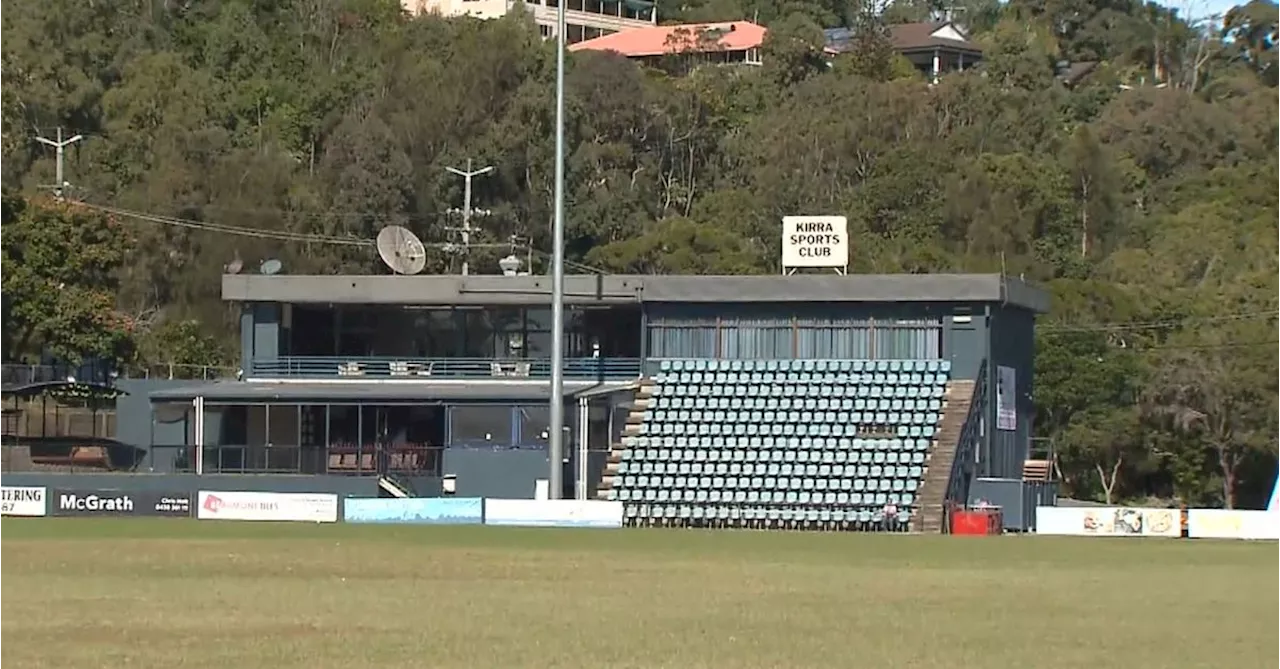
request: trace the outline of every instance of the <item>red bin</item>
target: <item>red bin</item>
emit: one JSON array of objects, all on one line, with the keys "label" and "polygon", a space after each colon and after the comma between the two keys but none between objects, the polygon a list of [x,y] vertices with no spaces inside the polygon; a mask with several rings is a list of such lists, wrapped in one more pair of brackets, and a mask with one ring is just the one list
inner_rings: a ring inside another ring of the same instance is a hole
[{"label": "red bin", "polygon": [[954,508],[951,513],[951,533],[956,535],[979,536],[1001,535],[1002,531],[1002,514],[999,508],[968,509]]}]

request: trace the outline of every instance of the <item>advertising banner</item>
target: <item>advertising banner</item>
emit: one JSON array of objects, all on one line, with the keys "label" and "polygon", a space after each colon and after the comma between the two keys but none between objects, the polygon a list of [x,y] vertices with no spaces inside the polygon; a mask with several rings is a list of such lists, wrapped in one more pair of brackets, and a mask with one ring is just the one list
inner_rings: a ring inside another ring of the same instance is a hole
[{"label": "advertising banner", "polygon": [[191,497],[188,493],[143,491],[55,489],[52,494],[50,516],[123,516],[190,517],[192,513]]},{"label": "advertising banner", "polygon": [[1188,514],[1188,536],[1194,538],[1261,540],[1273,540],[1280,539],[1280,512],[1249,510],[1201,509],[1189,509]]},{"label": "advertising banner", "polygon": [[197,518],[203,520],[278,521],[332,523],[338,521],[338,496],[333,494],[248,492],[232,491],[199,491],[197,497]]},{"label": "advertising banner", "polygon": [[350,523],[392,523],[438,525],[477,525],[483,522],[483,500],[478,498],[347,498],[343,502],[343,521]]},{"label": "advertising banner", "polygon": [[0,491],[0,515],[7,516],[42,517],[47,514],[47,488],[41,487],[1,486]]},{"label": "advertising banner", "polygon": [[582,527],[609,528],[621,528],[623,519],[623,506],[621,502],[605,501],[484,499],[484,525],[507,526]]},{"label": "advertising banner", "polygon": [[1046,535],[1093,536],[1144,536],[1181,537],[1181,520],[1180,511],[1176,509],[1158,509],[1118,507],[1037,507],[1035,533]]}]

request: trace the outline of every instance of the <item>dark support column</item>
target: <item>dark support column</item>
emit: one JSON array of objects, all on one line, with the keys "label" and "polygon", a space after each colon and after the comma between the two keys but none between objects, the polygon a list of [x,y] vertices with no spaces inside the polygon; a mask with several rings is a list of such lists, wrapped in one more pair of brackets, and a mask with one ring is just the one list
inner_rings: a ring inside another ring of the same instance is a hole
[{"label": "dark support column", "polygon": [[329,451],[331,447],[331,404],[325,404],[324,452],[323,457],[325,471],[328,473]]},{"label": "dark support column", "polygon": [[269,468],[270,461],[271,439],[271,405],[267,403],[264,407],[265,420],[264,418],[264,435],[263,442],[264,468]]},{"label": "dark support column", "polygon": [[303,448],[302,439],[303,405],[299,404],[295,406],[296,412],[296,435],[295,446],[296,448],[295,469],[298,473],[302,473],[302,464],[303,460],[302,451]]}]

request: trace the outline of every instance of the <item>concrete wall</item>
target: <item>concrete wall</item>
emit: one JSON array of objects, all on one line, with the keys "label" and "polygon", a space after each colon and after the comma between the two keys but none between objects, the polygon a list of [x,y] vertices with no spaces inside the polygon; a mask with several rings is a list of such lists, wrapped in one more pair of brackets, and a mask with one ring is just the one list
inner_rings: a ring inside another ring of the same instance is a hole
[{"label": "concrete wall", "polygon": [[376,497],[378,493],[376,479],[367,477],[255,475],[211,475],[199,476],[188,474],[68,474],[46,473],[5,473],[3,483],[10,486],[41,486],[76,489],[107,489],[143,491],[195,492],[199,490],[333,493],[341,496]]}]

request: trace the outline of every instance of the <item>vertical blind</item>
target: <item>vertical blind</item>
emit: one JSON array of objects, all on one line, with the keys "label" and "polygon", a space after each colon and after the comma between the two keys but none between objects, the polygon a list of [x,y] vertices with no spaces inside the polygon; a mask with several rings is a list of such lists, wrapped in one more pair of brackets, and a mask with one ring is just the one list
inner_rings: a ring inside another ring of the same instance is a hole
[{"label": "vertical blind", "polygon": [[782,359],[935,359],[941,356],[941,323],[936,320],[855,321],[770,319],[766,320],[736,319],[714,322],[652,323],[649,327],[649,356],[659,358]]}]

